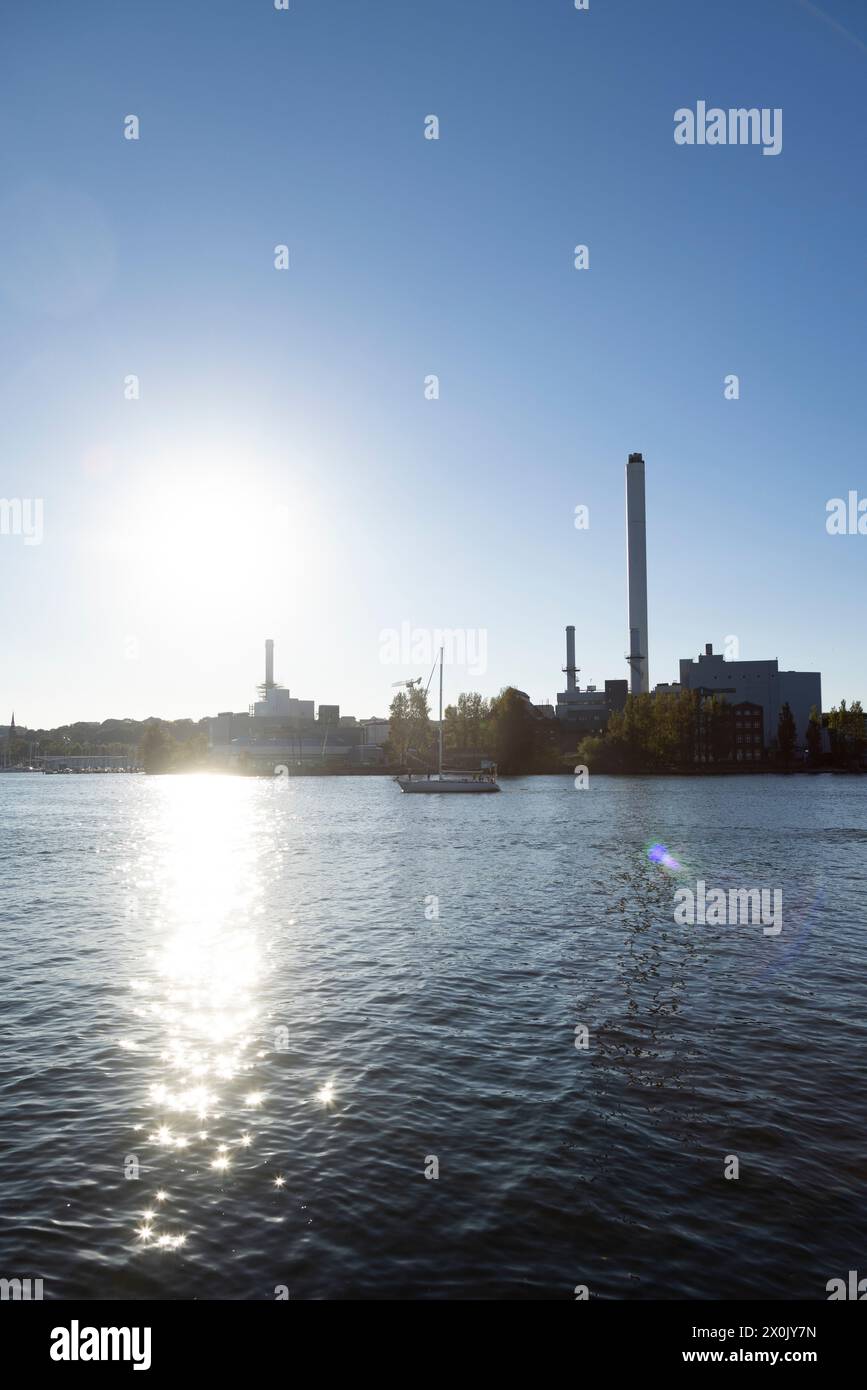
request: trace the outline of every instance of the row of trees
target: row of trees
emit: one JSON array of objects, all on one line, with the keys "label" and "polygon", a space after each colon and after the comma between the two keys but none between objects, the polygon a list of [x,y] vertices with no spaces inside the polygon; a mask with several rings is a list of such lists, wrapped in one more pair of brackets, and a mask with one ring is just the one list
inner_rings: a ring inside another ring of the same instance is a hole
[{"label": "row of trees", "polygon": [[[628,696],[624,709],[611,715],[604,733],[582,738],[574,760],[596,771],[638,771],[701,764],[729,764],[737,760],[736,711],[722,696],[703,697],[696,691]],[[562,770],[561,726],[539,715],[522,692],[508,686],[489,702],[476,692],[464,693],[444,711],[444,760],[483,757],[494,758],[503,774]],[[770,755],[778,764],[792,765],[797,744],[806,745],[808,765],[850,767],[860,764],[867,746],[862,705],[857,701],[847,707],[845,700],[825,717],[831,752],[825,753],[821,712],[813,707],[806,729],[799,730],[788,702],[782,706],[770,750],[755,744],[741,745],[755,755]],[[386,749],[390,761],[404,766],[431,766],[436,760],[437,730],[430,718],[428,695],[418,687],[396,695],[389,710],[390,736]]]},{"label": "row of trees", "polygon": [[11,762],[27,757],[31,746],[39,755],[81,756],[107,754],[126,756],[139,750],[147,730],[155,724],[166,730],[173,741],[181,745],[207,736],[207,720],[195,721],[188,719],[169,721],[151,718],[147,720],[111,719],[100,722],[81,721],[52,729],[19,729],[11,743],[4,737],[3,744],[9,749]]},{"label": "row of trees", "polygon": [[[623,711],[612,714],[604,734],[583,738],[577,750],[577,762],[597,771],[637,771],[706,763],[728,763],[737,760],[735,709],[719,696],[703,697],[697,692],[685,690],[678,692],[629,696]],[[801,739],[806,748],[808,765],[854,766],[860,763],[865,749],[864,713],[858,700],[847,709],[845,701],[829,713],[826,721],[832,750],[826,755],[823,750],[822,717],[814,706]],[[790,706],[786,702],[780,711],[776,735],[769,752],[774,760],[789,766],[794,758],[799,732]]]},{"label": "row of trees", "polygon": [[715,696],[703,701],[697,692],[686,690],[676,693],[645,694],[627,697],[624,709],[611,715],[604,733],[585,737],[580,743],[577,752],[577,761],[595,771],[630,771],[691,764],[699,759],[720,762],[727,756],[729,744],[729,719],[722,700]]},{"label": "row of trees", "polygon": [[[443,722],[444,759],[462,760],[483,757],[493,759],[504,774],[559,770],[561,766],[558,728],[538,715],[524,694],[513,687],[507,687],[489,701],[476,692],[462,693],[455,704],[445,708]],[[438,729],[431,721],[427,694],[417,687],[395,695],[389,711],[390,731],[386,752],[390,761],[403,766],[432,766],[437,756]]]}]

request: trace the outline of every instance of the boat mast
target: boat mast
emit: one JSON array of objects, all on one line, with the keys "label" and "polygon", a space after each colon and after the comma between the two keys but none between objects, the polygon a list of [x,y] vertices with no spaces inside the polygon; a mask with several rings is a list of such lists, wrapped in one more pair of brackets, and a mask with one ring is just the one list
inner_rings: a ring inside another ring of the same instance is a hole
[{"label": "boat mast", "polygon": [[440,645],[439,654],[439,772],[441,778],[442,776],[442,657],[443,649]]}]

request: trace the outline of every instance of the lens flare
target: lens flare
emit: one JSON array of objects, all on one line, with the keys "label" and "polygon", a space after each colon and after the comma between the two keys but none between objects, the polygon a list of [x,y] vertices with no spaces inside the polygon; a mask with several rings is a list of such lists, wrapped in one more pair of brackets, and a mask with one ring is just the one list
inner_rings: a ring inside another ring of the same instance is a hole
[{"label": "lens flare", "polygon": [[652,863],[658,864],[665,869],[671,872],[680,872],[683,866],[671,855],[665,845],[657,842],[649,846],[647,850],[647,858]]}]

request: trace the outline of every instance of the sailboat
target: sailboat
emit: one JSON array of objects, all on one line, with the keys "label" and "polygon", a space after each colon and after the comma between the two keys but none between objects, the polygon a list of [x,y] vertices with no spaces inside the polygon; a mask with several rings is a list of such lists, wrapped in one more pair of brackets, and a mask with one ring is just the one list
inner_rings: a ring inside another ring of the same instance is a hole
[{"label": "sailboat", "polygon": [[402,791],[409,793],[493,793],[501,790],[496,778],[496,767],[473,772],[458,770],[449,771],[443,767],[443,649],[441,646],[439,656],[440,675],[439,686],[439,717],[438,768],[436,772],[418,773],[407,772],[394,778]]}]

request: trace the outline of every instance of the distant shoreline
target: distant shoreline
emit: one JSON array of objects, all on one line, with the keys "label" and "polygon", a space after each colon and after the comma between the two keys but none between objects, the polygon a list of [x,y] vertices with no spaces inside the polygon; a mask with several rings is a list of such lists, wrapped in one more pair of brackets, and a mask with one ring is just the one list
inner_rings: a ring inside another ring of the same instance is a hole
[{"label": "distant shoreline", "polygon": [[[741,767],[734,765],[730,766],[688,768],[622,769],[591,772],[589,776],[618,778],[639,776],[696,778],[733,776],[738,777],[775,776],[816,776],[825,775],[864,776],[864,770],[856,768],[790,766]],[[383,768],[310,768],[295,770],[285,773],[231,770],[223,768],[206,767],[170,770],[144,774],[148,776],[175,776],[196,773],[268,780],[347,777],[375,777],[391,779],[406,771],[403,767]],[[558,769],[530,770],[514,773],[498,772],[500,779],[512,780],[524,777],[556,777],[571,778],[575,776],[575,769]]]}]

